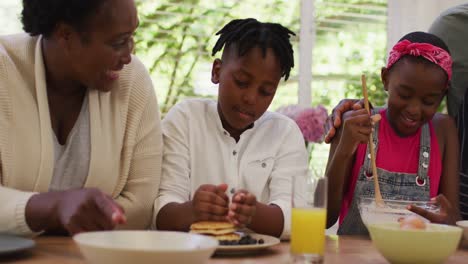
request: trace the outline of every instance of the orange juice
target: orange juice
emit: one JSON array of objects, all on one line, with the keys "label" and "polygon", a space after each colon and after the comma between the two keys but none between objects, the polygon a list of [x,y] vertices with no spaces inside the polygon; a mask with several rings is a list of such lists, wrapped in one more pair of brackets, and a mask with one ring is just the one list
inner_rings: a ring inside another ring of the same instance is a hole
[{"label": "orange juice", "polygon": [[290,245],[292,254],[316,254],[323,255],[324,251],[325,239],[326,215],[326,208],[292,208],[291,244]]}]

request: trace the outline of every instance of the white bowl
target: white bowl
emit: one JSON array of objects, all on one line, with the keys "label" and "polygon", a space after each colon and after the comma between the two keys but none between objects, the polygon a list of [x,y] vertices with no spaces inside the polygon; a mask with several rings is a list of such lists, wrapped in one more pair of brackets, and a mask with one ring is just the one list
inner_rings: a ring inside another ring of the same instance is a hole
[{"label": "white bowl", "polygon": [[458,221],[457,220],[456,225],[462,228],[463,230],[463,237],[461,242],[461,246],[465,248],[468,248],[468,220],[464,220],[462,221]]},{"label": "white bowl", "polygon": [[179,263],[201,264],[206,263],[213,253],[218,245],[218,240],[205,236],[180,232],[150,231],[104,231],[100,232],[95,232],[81,233],[72,237],[79,246],[80,250],[88,262],[94,264],[112,263],[113,264],[130,264]]}]

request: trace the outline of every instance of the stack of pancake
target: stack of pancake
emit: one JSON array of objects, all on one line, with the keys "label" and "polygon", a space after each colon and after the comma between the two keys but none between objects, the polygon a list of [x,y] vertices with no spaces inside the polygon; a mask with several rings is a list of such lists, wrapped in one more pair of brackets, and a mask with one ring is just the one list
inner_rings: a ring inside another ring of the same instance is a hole
[{"label": "stack of pancake", "polygon": [[202,234],[212,236],[220,241],[237,241],[242,237],[238,234],[234,232],[236,231],[234,224],[228,222],[206,221],[197,222],[193,223],[190,227],[190,233]]}]

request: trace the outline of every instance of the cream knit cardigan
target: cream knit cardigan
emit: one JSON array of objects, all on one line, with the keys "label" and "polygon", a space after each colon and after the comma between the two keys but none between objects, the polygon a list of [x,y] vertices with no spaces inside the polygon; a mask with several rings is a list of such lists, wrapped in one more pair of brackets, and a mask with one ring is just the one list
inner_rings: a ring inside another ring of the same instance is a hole
[{"label": "cream knit cardigan", "polygon": [[[84,187],[95,187],[112,196],[124,208],[128,222],[123,228],[143,229],[149,226],[152,218],[153,203],[159,187],[163,146],[159,113],[156,96],[148,72],[136,57],[132,57],[132,62],[123,69],[111,92],[88,91],[89,97],[91,148],[89,171]],[[29,198],[36,192],[47,192],[52,178],[54,165],[53,132],[51,124],[46,91],[44,63],[41,48],[41,37],[31,37],[25,34],[0,37],[0,191],[0,232],[24,235],[32,234],[25,220],[25,206]]]}]

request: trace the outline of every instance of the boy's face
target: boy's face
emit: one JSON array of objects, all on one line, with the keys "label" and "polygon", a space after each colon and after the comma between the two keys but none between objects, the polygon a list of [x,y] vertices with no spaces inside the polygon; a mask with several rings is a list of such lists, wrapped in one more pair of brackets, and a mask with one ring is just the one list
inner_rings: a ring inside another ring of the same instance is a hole
[{"label": "boy's face", "polygon": [[237,57],[237,50],[230,47],[225,53],[222,60],[216,59],[213,64],[212,73],[212,83],[219,84],[218,99],[218,110],[221,117],[224,128],[233,135],[239,135],[256,121],[266,111],[274,97],[278,84],[281,78],[281,67],[279,62],[272,49],[267,49],[266,56],[263,58],[261,49],[257,47],[250,49],[246,54],[241,57]]},{"label": "boy's face", "polygon": [[388,110],[389,120],[392,126],[400,136],[405,136],[416,133],[419,127],[432,119],[446,91],[447,78],[443,70],[436,65],[432,65],[424,63],[419,63],[406,59],[396,63],[390,72],[385,68],[382,69],[382,80],[386,91],[388,91]]}]

